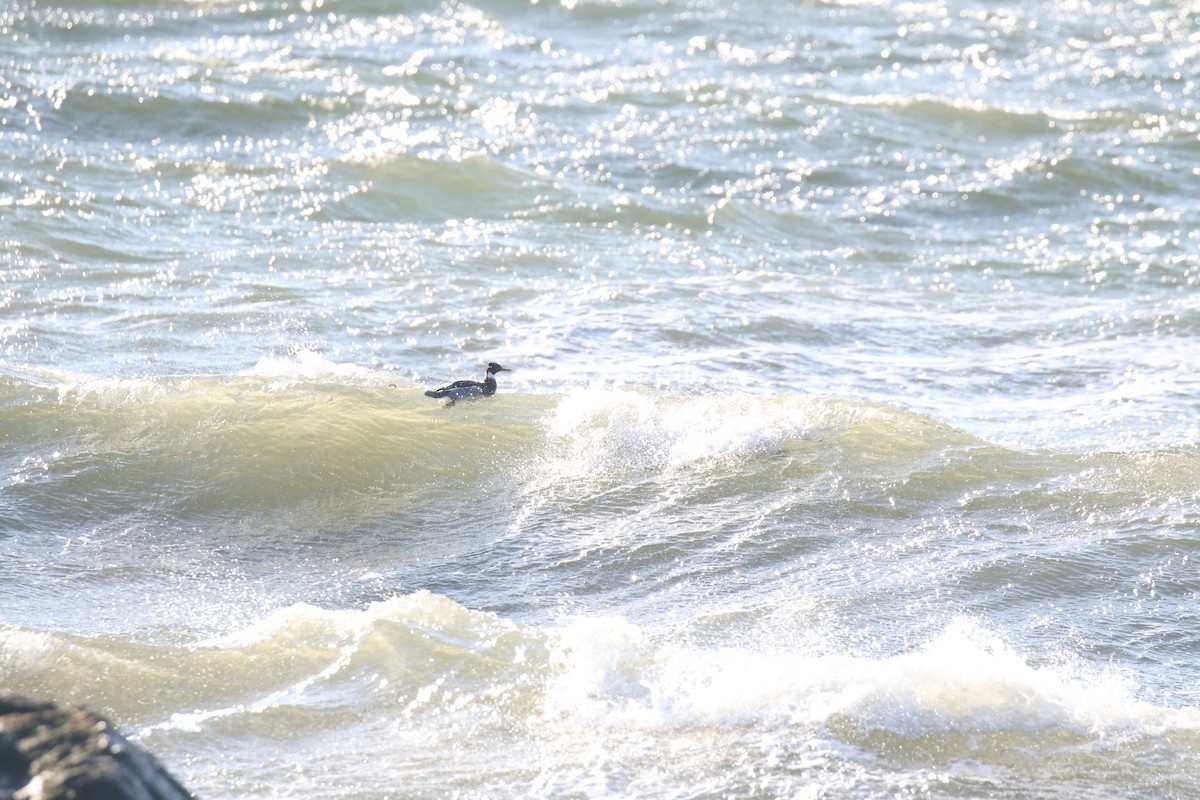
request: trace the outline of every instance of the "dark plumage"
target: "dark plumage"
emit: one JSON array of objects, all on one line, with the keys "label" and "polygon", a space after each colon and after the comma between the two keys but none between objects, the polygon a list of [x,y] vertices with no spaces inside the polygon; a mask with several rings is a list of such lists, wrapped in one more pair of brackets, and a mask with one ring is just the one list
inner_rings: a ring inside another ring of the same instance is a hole
[{"label": "dark plumage", "polygon": [[425,396],[437,399],[447,399],[451,402],[460,399],[495,395],[497,388],[496,374],[505,371],[512,371],[494,362],[490,362],[487,366],[485,380],[481,382],[466,380],[457,381],[437,389],[426,391]]}]

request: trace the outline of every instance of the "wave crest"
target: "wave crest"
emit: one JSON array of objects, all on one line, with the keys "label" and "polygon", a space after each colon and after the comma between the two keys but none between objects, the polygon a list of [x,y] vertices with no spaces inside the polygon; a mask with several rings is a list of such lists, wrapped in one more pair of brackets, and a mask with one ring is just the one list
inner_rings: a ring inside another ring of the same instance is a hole
[{"label": "wave crest", "polygon": [[629,390],[578,391],[563,398],[548,418],[547,427],[551,440],[560,447],[560,459],[581,473],[628,468],[674,469],[710,462],[740,459],[755,454],[778,451],[787,440],[808,437],[846,424],[848,414],[826,403],[799,395],[768,397],[746,394],[708,394],[685,397],[665,397]]}]

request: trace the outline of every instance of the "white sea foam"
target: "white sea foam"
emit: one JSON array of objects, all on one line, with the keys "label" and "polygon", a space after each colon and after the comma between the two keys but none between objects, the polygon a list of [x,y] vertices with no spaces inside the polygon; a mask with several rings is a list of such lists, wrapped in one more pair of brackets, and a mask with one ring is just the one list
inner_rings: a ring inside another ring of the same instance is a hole
[{"label": "white sea foam", "polygon": [[[94,696],[112,699],[128,696],[129,685],[153,673],[167,699],[145,698],[136,729],[140,737],[217,736],[236,730],[291,743],[297,719],[314,734],[341,730],[342,718],[389,720],[391,734],[410,758],[478,740],[505,751],[512,774],[568,793],[587,786],[603,788],[624,774],[615,763],[647,769],[636,782],[653,781],[659,770],[648,765],[668,752],[681,759],[657,779],[670,783],[674,769],[695,780],[741,781],[736,764],[712,771],[713,746],[750,756],[754,770],[769,769],[782,792],[794,793],[788,770],[803,766],[809,785],[837,775],[845,764],[873,764],[874,780],[929,780],[933,770],[971,779],[990,776],[990,763],[1009,761],[1013,749],[1031,749],[1037,758],[1051,758],[1065,747],[1076,755],[1122,753],[1163,735],[1186,742],[1200,731],[1200,709],[1163,707],[1143,700],[1131,673],[1053,662],[1039,665],[977,621],[962,617],[911,651],[881,656],[778,643],[749,647],[695,644],[612,615],[593,614],[532,626],[469,609],[441,595],[418,591],[352,608],[329,608],[301,603],[270,611],[258,622],[193,646],[128,647],[116,641],[72,639],[0,628],[0,664],[18,683],[53,686],[84,676]],[[913,747],[926,772],[914,772],[878,748],[881,735],[894,747]],[[107,671],[80,673],[79,663],[103,663]],[[381,746],[363,739],[362,746],[373,752]]]},{"label": "white sea foam", "polygon": [[1098,738],[1156,736],[1171,730],[1200,731],[1200,708],[1164,708],[1139,699],[1129,676],[1117,671],[1089,671],[1061,665],[1038,666],[975,621],[958,619],[929,643],[911,652],[883,657],[842,654],[815,654],[806,650],[701,648],[656,640],[621,618],[580,618],[561,630],[554,656],[558,671],[547,690],[546,717],[587,726],[669,729],[699,726],[799,726],[819,728],[841,721],[862,732],[879,730],[911,738],[951,731],[978,733],[1012,731],[1032,733],[1055,731]]},{"label": "white sea foam", "polygon": [[[201,796],[412,797],[1187,797],[1200,795],[1200,739],[1194,725],[1196,442],[1197,273],[1195,27],[1186,4],[1161,0],[1009,4],[836,0],[783,7],[669,0],[399,4],[359,0],[0,3],[0,26],[14,37],[2,78],[0,329],[0,679],[23,690],[106,708],[135,729],[158,725],[152,744]],[[490,357],[517,369],[494,400],[442,410],[384,363],[427,385],[470,376]],[[945,626],[954,606],[983,620]]]},{"label": "white sea foam", "polygon": [[261,357],[245,374],[251,377],[271,379],[283,383],[302,381],[331,381],[362,384],[376,384],[395,379],[370,368],[349,362],[339,362],[313,351],[301,349],[289,355],[282,356],[273,354]]},{"label": "white sea foam", "polygon": [[549,436],[564,449],[564,461],[585,473],[616,468],[673,469],[776,451],[789,439],[798,438],[844,424],[853,416],[822,401],[800,395],[769,397],[739,393],[718,393],[679,397],[653,395],[626,389],[580,390],[564,396],[546,422]]}]

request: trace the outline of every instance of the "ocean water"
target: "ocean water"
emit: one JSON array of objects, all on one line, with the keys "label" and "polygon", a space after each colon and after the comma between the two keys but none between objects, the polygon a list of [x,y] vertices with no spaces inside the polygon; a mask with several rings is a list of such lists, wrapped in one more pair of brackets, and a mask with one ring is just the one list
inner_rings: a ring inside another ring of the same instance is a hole
[{"label": "ocean water", "polygon": [[[203,798],[1194,798],[1200,793],[1200,36],[1195,2],[915,0],[478,0],[0,0],[0,686],[104,712]],[[481,374],[491,359],[509,367],[494,398],[442,407],[422,390]]]}]

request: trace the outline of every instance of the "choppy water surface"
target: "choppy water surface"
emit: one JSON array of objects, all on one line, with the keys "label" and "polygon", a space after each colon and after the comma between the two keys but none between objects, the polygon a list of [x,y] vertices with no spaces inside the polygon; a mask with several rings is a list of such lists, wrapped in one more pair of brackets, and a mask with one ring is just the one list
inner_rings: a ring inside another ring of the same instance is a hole
[{"label": "choppy water surface", "polygon": [[[1200,789],[1200,625],[1195,557],[1200,533],[1200,460],[1195,353],[1200,351],[1200,122],[1194,3],[605,2],[36,2],[16,0],[0,12],[0,685],[106,712],[203,797],[1193,797]],[[481,372],[489,359],[509,366],[497,398],[443,409],[421,391]]]}]

